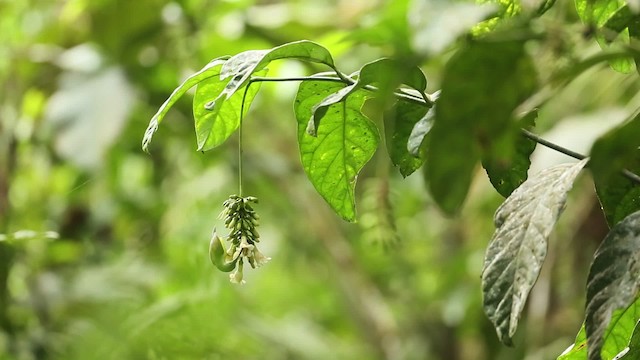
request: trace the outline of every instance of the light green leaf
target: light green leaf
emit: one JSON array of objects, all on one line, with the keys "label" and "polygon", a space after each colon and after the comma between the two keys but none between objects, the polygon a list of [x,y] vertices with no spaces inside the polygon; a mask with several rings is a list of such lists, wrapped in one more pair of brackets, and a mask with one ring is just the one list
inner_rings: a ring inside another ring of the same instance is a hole
[{"label": "light green leaf", "polygon": [[377,149],[379,137],[375,124],[362,114],[361,107],[366,99],[364,90],[356,91],[342,102],[329,106],[323,120],[322,125],[318,127],[317,137],[310,136],[306,131],[314,106],[328,96],[344,88],[343,84],[323,81],[309,80],[301,83],[294,104],[295,113],[298,123],[298,138],[303,168],[311,182],[319,193],[336,212],[346,220],[351,222],[355,221],[355,187],[358,173],[371,158]]},{"label": "light green leaf", "polygon": [[221,80],[231,78],[231,79],[220,94],[205,105],[206,109],[216,111],[235,93],[249,82],[251,75],[265,68],[271,61],[283,59],[295,59],[324,64],[334,69],[335,67],[332,57],[328,50],[320,45],[307,40],[303,40],[285,44],[268,50],[251,50],[240,53],[230,58],[223,66],[220,75]]},{"label": "light green leaf", "polygon": [[528,295],[538,276],[547,252],[547,240],[559,216],[564,208],[568,192],[571,188],[575,179],[588,160],[583,160],[577,163],[558,165],[544,170],[524,183],[510,195],[495,213],[494,220],[497,229],[493,236],[486,253],[482,277],[483,300],[485,312],[495,327],[499,338],[503,343],[510,345]]},{"label": "light green leaf", "polygon": [[593,24],[599,27],[605,25],[610,18],[621,8],[625,5],[625,0],[575,0],[575,4],[577,12],[580,18],[584,23]]},{"label": "light green leaf", "polygon": [[[614,311],[603,337],[604,340],[601,355],[604,360],[609,360],[613,358],[625,348],[637,323],[640,318],[640,299],[636,299],[634,303],[626,309]],[[587,341],[584,323],[577,336],[574,344],[559,356],[557,360],[587,360]]]},{"label": "light green leaf", "polygon": [[504,136],[512,136],[509,151],[515,151],[514,135],[519,129],[512,115],[515,108],[532,93],[536,86],[536,74],[531,60],[524,50],[524,43],[519,41],[507,41],[503,42],[473,42],[456,53],[446,66],[444,75],[442,92],[438,101],[435,123],[431,131],[426,163],[428,180],[431,194],[442,210],[449,214],[455,214],[465,200],[475,167],[482,154],[499,154],[492,148],[499,144],[504,149],[504,142],[499,141]]},{"label": "light green leaf", "polygon": [[587,337],[589,360],[599,360],[604,341],[605,332],[615,310],[627,308],[636,298],[640,289],[640,210],[628,216],[613,227],[596,252],[588,275],[585,325]]},{"label": "light green leaf", "polygon": [[152,139],[154,134],[157,130],[159,125],[169,110],[177,101],[181,97],[191,88],[204,80],[213,78],[217,79],[220,74],[222,66],[228,57],[222,57],[213,60],[202,69],[185,80],[181,85],[177,87],[165,102],[161,106],[157,112],[152,118],[145,132],[142,143],[142,148],[145,152],[149,152],[148,147]]},{"label": "light green leaf", "polygon": [[[633,24],[633,20],[624,24],[626,0],[575,0],[575,4],[578,15],[585,24],[595,26],[598,32],[596,38],[600,46],[604,49],[611,45],[611,43],[620,43],[629,45],[629,30],[633,29],[638,26]],[[609,61],[611,67],[615,70],[623,73],[627,73],[633,71],[634,65],[632,58],[621,58]]]},{"label": "light green leaf", "polygon": [[624,168],[634,171],[640,170],[640,153],[637,149],[640,145],[640,114],[630,120],[606,133],[595,142],[590,151],[591,160],[589,166],[593,176],[597,193],[609,226],[612,226],[631,213],[640,210],[640,204],[635,197],[638,185],[620,174]]},{"label": "light green leaf", "polygon": [[[409,175],[419,168],[424,161],[424,151],[422,150],[421,143],[432,124],[433,120],[433,108],[429,109],[424,106],[411,102],[399,100],[392,108],[385,112],[384,117],[386,146],[390,157],[394,166],[398,167],[401,175],[405,177]],[[420,136],[412,132],[420,123]],[[410,152],[410,147],[414,147],[415,155]]]},{"label": "light green leaf", "polygon": [[[206,110],[206,103],[214,96],[221,93],[227,84],[219,80],[220,79],[216,77],[207,79],[198,84],[193,102],[193,115],[194,113],[198,151],[207,151],[223,143],[234,132],[238,129],[240,122],[240,112],[242,107],[245,116],[249,109],[252,102],[260,87],[261,82],[251,83],[246,91],[246,98],[244,95],[245,91],[235,93],[220,106],[210,110]],[[255,73],[257,75],[262,76],[266,74],[267,68]],[[242,105],[244,99],[244,108]]]},{"label": "light green leaf", "polygon": [[580,329],[573,344],[568,347],[556,360],[587,360],[587,345],[586,334],[585,329],[583,324]]},{"label": "light green leaf", "polygon": [[402,84],[405,84],[421,92],[425,90],[427,85],[427,81],[423,72],[416,66],[409,66],[399,60],[387,58],[382,58],[373,61],[362,66],[358,73],[357,80],[348,86],[341,89],[335,93],[329,95],[315,106],[306,131],[314,137],[316,129],[329,106],[341,102],[353,92],[368,85],[377,85],[379,91],[371,94],[372,97],[381,97],[386,100],[391,98],[396,88]]},{"label": "light green leaf", "polygon": [[616,356],[613,360],[635,360],[640,358],[640,322],[636,322],[631,338],[627,347]]}]

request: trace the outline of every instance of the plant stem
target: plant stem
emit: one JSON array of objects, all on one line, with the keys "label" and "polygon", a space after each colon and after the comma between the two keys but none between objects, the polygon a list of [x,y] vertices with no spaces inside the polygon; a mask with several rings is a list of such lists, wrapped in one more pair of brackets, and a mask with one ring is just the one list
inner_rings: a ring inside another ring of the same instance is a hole
[{"label": "plant stem", "polygon": [[[247,85],[243,99],[242,108],[244,107],[244,99],[246,96],[247,90],[251,83],[256,82],[278,82],[301,81],[319,81],[340,82],[349,85],[353,85],[355,81],[336,71],[339,77],[331,76],[307,76],[278,78],[262,77],[252,77]],[[525,129],[521,129],[522,134],[529,139],[549,148],[579,160],[586,158],[586,156],[548,141],[533,133]],[[439,92],[434,93],[430,96],[426,94],[422,96],[416,96],[400,90],[393,93],[396,97],[425,106],[432,107],[436,99]],[[640,184],[640,176],[626,169],[622,169],[622,174],[627,178],[639,184]],[[369,91],[378,91],[378,88],[370,85],[366,85],[362,87]],[[240,155],[242,152],[241,148],[242,140],[242,115],[241,113],[240,132]],[[240,163],[240,183],[241,181],[241,161]]]},{"label": "plant stem", "polygon": [[[521,129],[522,134],[526,137],[542,145],[564,154],[579,160],[586,158],[586,156],[582,154],[573,151],[556,144],[552,143],[525,129]],[[640,176],[632,172],[627,169],[623,169],[621,172],[628,179],[640,184]]]},{"label": "plant stem", "polygon": [[[348,85],[352,85],[354,81],[346,81],[340,78],[331,76],[302,76],[300,77],[272,78],[268,77],[253,77],[249,80],[249,84],[256,82],[278,82],[301,81],[313,80],[314,81],[323,81],[344,83]],[[396,91],[394,93],[396,97],[415,103],[422,105],[433,106],[433,101],[430,101],[428,96],[416,96],[403,91]],[[369,85],[362,86],[366,90],[374,92],[378,91],[377,87]]]},{"label": "plant stem", "polygon": [[525,129],[521,129],[522,134],[526,137],[542,145],[564,154],[576,159],[581,160],[587,157],[586,156],[568,149],[556,144],[550,142]]},{"label": "plant stem", "polygon": [[251,85],[250,81],[245,88],[243,95],[241,106],[239,125],[238,142],[238,168],[239,196],[242,197],[243,195],[243,186],[242,188],[243,180],[243,127],[244,109],[246,98],[248,90]]}]

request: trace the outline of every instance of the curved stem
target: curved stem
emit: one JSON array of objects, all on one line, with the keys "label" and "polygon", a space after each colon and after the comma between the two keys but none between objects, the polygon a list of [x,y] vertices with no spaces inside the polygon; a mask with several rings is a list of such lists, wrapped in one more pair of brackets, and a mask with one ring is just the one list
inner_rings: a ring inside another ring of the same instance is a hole
[{"label": "curved stem", "polygon": [[[339,72],[336,68],[335,70],[338,77],[330,76],[307,76],[279,78],[261,77],[252,77],[247,85],[243,99],[242,107],[244,107],[244,99],[248,88],[252,82],[277,82],[300,81],[314,80],[319,81],[340,82],[348,85],[352,85],[356,82]],[[522,135],[542,145],[559,152],[579,160],[586,158],[586,156],[548,141],[533,133],[523,128],[521,131]],[[435,100],[440,95],[438,91],[430,95],[422,93],[421,96],[416,96],[400,90],[393,93],[397,98],[416,103],[424,106],[431,107],[435,104]],[[639,184],[640,184],[640,176],[626,169],[622,169],[622,174],[627,178]],[[378,88],[370,85],[364,85],[363,89],[374,92],[378,91]],[[242,133],[240,132],[240,148],[241,144]],[[241,116],[240,131],[242,124],[242,114]],[[614,56],[611,54],[605,54],[608,56]],[[592,60],[587,62],[592,63]]]}]

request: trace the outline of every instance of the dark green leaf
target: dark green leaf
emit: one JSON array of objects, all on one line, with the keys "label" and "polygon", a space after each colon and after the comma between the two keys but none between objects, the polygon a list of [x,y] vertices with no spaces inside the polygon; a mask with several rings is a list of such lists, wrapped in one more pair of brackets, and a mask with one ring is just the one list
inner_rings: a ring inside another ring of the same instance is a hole
[{"label": "dark green leaf", "polygon": [[348,86],[341,89],[337,92],[328,96],[316,105],[313,110],[313,115],[310,119],[307,129],[308,133],[314,136],[317,126],[326,112],[328,107],[342,101],[353,92],[368,85],[377,85],[379,90],[377,94],[371,95],[381,97],[386,100],[392,97],[394,92],[399,85],[405,84],[421,92],[425,90],[427,85],[427,81],[423,72],[416,66],[408,66],[399,60],[386,58],[382,58],[363,65],[358,74],[357,80]]},{"label": "dark green leaf", "polygon": [[[232,133],[236,131],[240,123],[240,112],[242,107],[244,110],[244,116],[248,111],[252,102],[260,87],[261,83],[251,83],[244,97],[245,90],[234,94],[227,100],[223,102],[221,106],[208,110],[205,105],[212,97],[222,92],[227,84],[216,77],[205,80],[198,84],[195,96],[193,102],[193,115],[194,113],[198,151],[207,151],[223,143]],[[266,68],[255,73],[261,76],[266,74]],[[244,109],[242,103],[244,98]]]},{"label": "dark green leaf", "polygon": [[[505,136],[501,137],[497,143],[493,145],[491,154],[484,154],[482,158],[482,164],[486,171],[493,186],[502,196],[507,197],[519,186],[527,179],[527,173],[531,164],[530,157],[535,149],[537,143],[523,136],[517,132],[510,132]],[[537,110],[533,110],[524,117],[520,122],[522,128],[531,129],[534,125],[537,116]]]},{"label": "dark green leaf", "polygon": [[355,222],[355,187],[358,173],[374,154],[378,146],[379,136],[376,126],[362,114],[361,107],[366,99],[364,90],[356,91],[343,101],[329,106],[321,126],[318,128],[317,137],[310,136],[306,131],[314,106],[328,96],[343,88],[345,84],[310,80],[301,83],[294,104],[295,114],[298,121],[298,136],[302,165],[309,179],[320,194],[338,214],[348,221]]},{"label": "dark green leaf", "polygon": [[595,256],[588,275],[585,326],[587,337],[589,360],[599,360],[604,341],[605,332],[614,312],[619,309],[625,309],[635,300],[640,289],[640,211],[628,216],[613,227],[596,252]]},{"label": "dark green leaf", "polygon": [[359,73],[358,82],[363,85],[374,84],[378,85],[382,89],[388,89],[393,90],[402,83],[421,92],[426,90],[427,84],[427,80],[424,74],[420,68],[416,66],[410,66],[406,61],[388,58],[381,58],[366,64],[362,67]]},{"label": "dark green leaf", "polygon": [[[636,17],[629,23],[628,27],[631,45],[637,47],[640,42],[640,15],[636,15]],[[636,71],[640,74],[640,56],[636,55],[635,54],[634,59],[636,67]]]},{"label": "dark green leaf", "polygon": [[[639,209],[638,202],[634,197],[638,194],[636,189],[638,185],[619,174],[625,167],[632,171],[640,170],[640,153],[637,149],[640,145],[640,114],[629,121],[603,135],[594,144],[590,152],[590,159],[589,167],[593,175],[597,193],[605,214],[608,224],[612,226],[623,218]],[[634,194],[629,195],[630,191]]]},{"label": "dark green leaf", "polygon": [[616,34],[621,32],[630,25],[636,16],[629,8],[628,5],[624,5],[611,15],[607,20],[604,25],[605,29],[615,32]]},{"label": "dark green leaf", "polygon": [[482,276],[483,299],[485,312],[495,327],[499,338],[503,343],[510,345],[528,295],[538,276],[547,251],[547,240],[559,216],[564,208],[568,192],[571,188],[575,179],[588,160],[583,160],[577,163],[558,165],[544,170],[524,183],[510,195],[495,213],[494,220],[497,229],[487,250]]},{"label": "dark green leaf", "polygon": [[148,147],[152,139],[154,134],[157,130],[159,125],[168,111],[175,103],[182,96],[191,88],[200,82],[204,80],[212,78],[216,79],[220,74],[222,66],[228,57],[224,57],[222,58],[214,59],[202,69],[185,80],[181,85],[177,87],[165,102],[161,106],[157,112],[152,118],[145,132],[142,143],[142,149],[146,152],[148,152]]},{"label": "dark green leaf", "polygon": [[435,200],[446,213],[451,214],[456,213],[465,200],[475,166],[483,153],[496,154],[492,147],[500,143],[495,140],[518,131],[517,123],[512,120],[512,111],[534,91],[536,83],[536,76],[531,60],[524,51],[523,42],[517,41],[506,42],[475,42],[462,49],[450,60],[445,69],[442,92],[438,104],[435,123],[431,131],[426,163],[430,191]]},{"label": "dark green leaf", "polygon": [[[433,109],[429,109],[424,106],[411,102],[399,100],[392,108],[385,112],[384,117],[386,143],[388,152],[393,164],[398,167],[401,174],[405,177],[411,174],[421,166],[424,160],[424,155],[419,142],[415,151],[418,156],[414,155],[410,152],[412,130],[422,122],[421,129],[428,131],[427,127],[430,127],[433,119],[432,113]],[[424,139],[425,131],[420,140]],[[414,142],[418,142],[415,138],[414,134]]]},{"label": "dark green leaf", "polygon": [[421,119],[416,122],[412,129],[407,142],[407,149],[412,156],[424,158],[424,151],[425,147],[424,145],[427,140],[428,135],[433,126],[435,116],[436,106],[434,105]]},{"label": "dark green leaf", "polygon": [[536,10],[536,15],[540,16],[542,15],[552,7],[556,2],[556,0],[543,0],[539,2],[539,6]]}]

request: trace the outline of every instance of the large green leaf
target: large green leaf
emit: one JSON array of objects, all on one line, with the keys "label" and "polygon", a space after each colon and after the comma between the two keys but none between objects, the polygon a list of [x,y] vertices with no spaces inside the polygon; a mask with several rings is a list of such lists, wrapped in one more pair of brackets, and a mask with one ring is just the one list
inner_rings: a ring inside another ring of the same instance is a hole
[{"label": "large green leaf", "polygon": [[301,82],[294,104],[295,113],[298,123],[298,139],[303,167],[308,177],[318,192],[338,214],[348,221],[355,221],[355,187],[358,173],[371,158],[378,147],[379,135],[375,124],[362,114],[361,108],[366,98],[366,92],[362,90],[356,91],[343,101],[329,106],[315,137],[308,134],[306,129],[315,105],[328,96],[342,89],[345,85],[340,83],[312,80]]},{"label": "large green leaf", "polygon": [[[216,77],[205,80],[199,83],[197,87],[193,102],[193,112],[195,120],[195,125],[198,149],[200,151],[207,151],[223,143],[232,133],[236,131],[240,123],[240,113],[242,108],[245,116],[248,111],[252,102],[260,87],[261,83],[251,83],[246,90],[246,96],[244,91],[235,93],[219,107],[209,110],[205,106],[212,96],[216,96],[222,92],[227,84]],[[261,76],[266,74],[266,69],[254,73]],[[244,108],[242,103],[244,100]]]},{"label": "large green leaf", "polygon": [[[606,360],[611,360],[625,348],[637,323],[640,318],[640,299],[636,299],[632,305],[623,310],[618,310],[614,311],[609,324],[603,336],[603,345],[601,353],[602,358]],[[576,337],[575,343],[559,356],[557,360],[587,360],[587,341],[584,323]]]},{"label": "large green leaf", "polygon": [[142,143],[142,149],[146,152],[148,152],[148,147],[159,125],[169,110],[177,101],[181,97],[191,88],[202,81],[209,79],[218,79],[221,72],[222,66],[228,57],[221,57],[213,60],[202,69],[185,80],[181,85],[177,87],[165,102],[161,106],[157,112],[152,118],[145,132]]},{"label": "large green leaf", "polygon": [[627,308],[636,298],[640,289],[640,210],[628,216],[613,227],[596,252],[595,256],[588,275],[585,326],[587,338],[589,360],[599,360],[604,341],[605,333],[615,310]]},{"label": "large green leaf", "polygon": [[640,210],[640,204],[637,198],[639,185],[621,175],[621,171],[625,168],[634,171],[640,170],[640,153],[637,149],[640,145],[640,114],[629,121],[613,129],[598,139],[594,144],[590,152],[590,159],[589,167],[593,175],[597,193],[605,214],[608,224],[612,226],[631,213]]},{"label": "large green leaf", "polygon": [[[511,132],[501,138],[492,148],[492,154],[483,154],[482,161],[482,165],[485,169],[493,186],[502,196],[507,197],[526,180],[528,171],[531,164],[530,157],[535,149],[537,143],[525,137],[518,133]],[[523,128],[529,129],[533,127],[537,116],[537,110],[534,110],[524,116],[520,123]]]},{"label": "large green leaf", "polygon": [[[424,161],[424,149],[421,145],[422,141],[428,132],[433,122],[433,110],[412,102],[398,100],[392,108],[385,112],[384,116],[386,147],[392,162],[399,170],[403,177],[408,176],[420,167]],[[421,136],[415,134],[413,142],[410,141],[413,129],[417,126],[420,122]],[[415,155],[410,152],[410,147],[415,151]],[[420,137],[419,141],[415,138]]]},{"label": "large green leaf", "polygon": [[[443,81],[442,93],[438,101],[435,123],[431,131],[426,164],[428,181],[433,198],[446,213],[451,214],[456,213],[465,200],[475,167],[482,154],[500,155],[498,151],[493,150],[494,144],[504,148],[505,141],[501,141],[503,136],[512,137],[506,148],[512,154],[515,150],[515,134],[518,130],[517,122],[513,121],[512,113],[519,104],[532,93],[536,85],[536,76],[531,60],[525,52],[523,41],[486,42],[473,42],[456,53],[446,66]],[[503,154],[499,156],[510,156],[510,154]]]},{"label": "large green leaf", "polygon": [[497,229],[493,236],[486,253],[482,277],[482,287],[485,312],[495,327],[499,338],[504,343],[510,345],[528,295],[538,276],[547,252],[547,240],[559,216],[564,208],[568,192],[571,188],[575,179],[588,160],[583,160],[577,163],[558,165],[544,170],[526,181],[508,197],[495,213],[494,220]]}]

